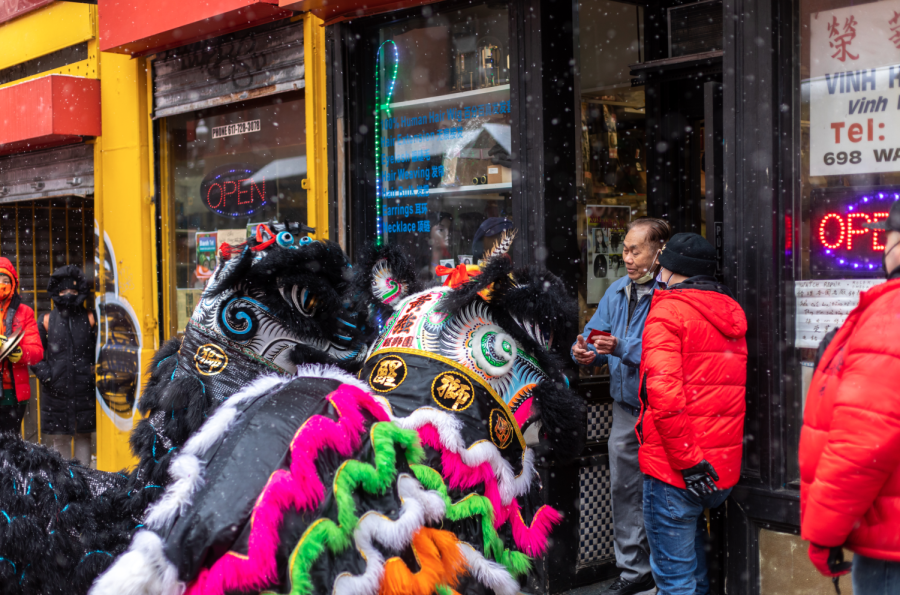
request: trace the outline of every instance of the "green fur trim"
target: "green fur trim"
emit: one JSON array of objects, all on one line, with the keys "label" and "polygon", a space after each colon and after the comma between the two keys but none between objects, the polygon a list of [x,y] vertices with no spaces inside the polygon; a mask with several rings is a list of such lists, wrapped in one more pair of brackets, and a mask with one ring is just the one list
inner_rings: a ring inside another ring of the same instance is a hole
[{"label": "green fur trim", "polygon": [[426,489],[435,491],[441,495],[446,505],[446,517],[453,522],[479,515],[481,519],[485,555],[505,566],[510,573],[516,578],[529,572],[532,568],[531,558],[521,552],[505,548],[503,542],[493,525],[494,517],[493,506],[488,498],[472,493],[455,503],[451,501],[445,482],[439,472],[432,468],[424,465],[412,464],[410,467],[417,479]]},{"label": "green fur trim", "polygon": [[319,519],[307,528],[291,555],[289,564],[292,586],[290,595],[308,595],[314,590],[309,571],[326,547],[337,556],[352,544],[352,534],[359,521],[353,492],[360,487],[367,492],[380,495],[386,492],[395,481],[397,473],[397,444],[404,448],[406,461],[411,464],[421,461],[424,456],[416,431],[401,429],[391,422],[378,422],[371,426],[370,437],[374,453],[375,466],[353,459],[345,461],[337,470],[333,483],[333,490],[338,510],[338,525],[329,519]]}]

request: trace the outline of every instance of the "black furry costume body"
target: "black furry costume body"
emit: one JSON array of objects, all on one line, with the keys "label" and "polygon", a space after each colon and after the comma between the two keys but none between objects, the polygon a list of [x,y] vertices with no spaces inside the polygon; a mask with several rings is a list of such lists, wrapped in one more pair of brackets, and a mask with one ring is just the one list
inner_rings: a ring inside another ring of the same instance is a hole
[{"label": "black furry costume body", "polygon": [[[270,237],[258,237],[231,249],[230,262],[218,269],[182,340],[172,339],[160,348],[150,365],[150,376],[138,405],[142,418],[129,439],[138,463],[130,472],[106,473],[65,461],[50,449],[23,441],[17,434],[0,435],[0,594],[86,594],[93,580],[126,548],[148,507],[161,496],[169,480],[169,464],[182,445],[233,392],[262,373],[290,376],[301,362],[328,363],[355,369],[365,349],[352,312],[344,312],[345,296],[350,285],[350,268],[342,249],[334,242],[276,242],[274,235],[300,231],[299,225],[272,225]],[[200,370],[209,363],[197,362],[196,351],[185,352],[185,345],[215,344],[228,357],[225,370],[210,377]],[[242,338],[259,329],[279,351],[262,352]]]}]

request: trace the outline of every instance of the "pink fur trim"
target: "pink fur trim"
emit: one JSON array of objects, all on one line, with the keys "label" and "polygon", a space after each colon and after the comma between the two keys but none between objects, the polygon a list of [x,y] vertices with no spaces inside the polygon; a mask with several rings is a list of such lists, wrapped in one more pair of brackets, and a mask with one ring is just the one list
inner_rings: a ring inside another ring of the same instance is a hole
[{"label": "pink fur trim", "polygon": [[522,517],[518,502],[514,498],[509,507],[511,511],[510,515],[514,542],[530,557],[540,557],[546,550],[548,537],[554,525],[559,523],[563,517],[558,511],[547,505],[541,506],[534,515],[531,526],[527,525]]},{"label": "pink fur trim", "polygon": [[514,498],[507,507],[502,504],[497,480],[489,463],[485,462],[476,467],[466,466],[460,455],[447,449],[441,441],[439,431],[432,424],[426,424],[418,429],[421,443],[429,446],[441,453],[441,460],[444,478],[452,489],[469,489],[481,483],[485,486],[484,494],[492,504],[494,511],[494,527],[498,528],[511,519],[513,538],[517,547],[528,555],[533,557],[542,555],[546,549],[548,536],[554,525],[561,521],[561,514],[550,506],[543,506],[536,512],[530,526],[526,524],[521,515],[519,502]]},{"label": "pink fur trim", "polygon": [[529,397],[521,403],[514,413],[514,416],[518,425],[521,428],[528,419],[531,413],[533,398]]},{"label": "pink fur trim", "polygon": [[314,462],[320,451],[329,448],[348,458],[358,448],[365,430],[364,410],[380,421],[389,421],[389,417],[381,406],[367,393],[355,387],[344,384],[326,398],[338,411],[339,422],[317,415],[308,419],[295,434],[291,444],[291,470],[278,470],[273,473],[255,504],[251,517],[251,531],[248,540],[248,556],[240,557],[229,552],[214,563],[211,568],[202,569],[196,580],[187,587],[186,595],[222,595],[227,591],[257,591],[277,580],[278,571],[275,556],[279,542],[278,531],[282,523],[284,511],[290,508],[297,510],[315,510],[324,496],[324,487],[318,475]]}]

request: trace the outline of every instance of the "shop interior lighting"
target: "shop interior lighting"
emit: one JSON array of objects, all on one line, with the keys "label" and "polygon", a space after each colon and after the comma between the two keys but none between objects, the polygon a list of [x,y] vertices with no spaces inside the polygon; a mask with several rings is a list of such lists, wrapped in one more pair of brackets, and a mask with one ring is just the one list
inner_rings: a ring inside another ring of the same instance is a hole
[{"label": "shop interior lighting", "polygon": [[[386,40],[379,47],[376,53],[376,106],[375,123],[376,151],[375,159],[376,167],[376,241],[378,246],[384,245],[384,224],[382,214],[383,210],[382,197],[382,172],[384,168],[381,160],[384,153],[384,140],[382,126],[382,119],[389,119],[391,115],[390,106],[397,78],[399,62],[399,54],[397,44],[392,40]],[[387,90],[382,100],[381,74],[382,53],[387,44],[391,44],[393,51],[393,66]]]}]

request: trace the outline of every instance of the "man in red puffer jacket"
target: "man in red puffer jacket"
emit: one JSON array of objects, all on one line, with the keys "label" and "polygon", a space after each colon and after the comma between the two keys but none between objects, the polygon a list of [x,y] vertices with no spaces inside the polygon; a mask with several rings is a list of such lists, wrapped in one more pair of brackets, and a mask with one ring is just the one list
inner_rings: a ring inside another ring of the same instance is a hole
[{"label": "man in red puffer jacket", "polygon": [[19,431],[30,396],[30,386],[28,366],[38,363],[43,357],[43,350],[33,310],[21,302],[18,291],[18,274],[8,258],[0,257],[0,352],[10,337],[21,332],[23,336],[16,349],[0,362],[0,378],[2,378],[2,391],[0,391],[0,431]]},{"label": "man in red puffer jacket", "polygon": [[862,294],[859,303],[826,348],[814,374],[808,394],[800,443],[801,499],[801,536],[811,542],[809,556],[816,568],[826,576],[836,577],[849,572],[849,564],[843,562],[842,546],[855,552],[852,567],[854,592],[858,595],[900,593],[900,343],[900,241],[900,203],[895,201],[886,220],[867,227],[886,230],[884,264],[889,280]]},{"label": "man in red puffer jacket", "polygon": [[701,235],[683,232],[672,237],[658,257],[666,290],[655,292],[644,331],[641,365],[641,413],[636,429],[640,443],[640,468],[644,475],[644,521],[651,551],[651,567],[660,595],[705,595],[709,593],[703,534],[706,529],[704,509],[721,506],[739,479],[741,468],[747,358],[746,334],[747,322],[743,311],[725,286],[715,281],[716,251]]}]

